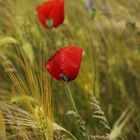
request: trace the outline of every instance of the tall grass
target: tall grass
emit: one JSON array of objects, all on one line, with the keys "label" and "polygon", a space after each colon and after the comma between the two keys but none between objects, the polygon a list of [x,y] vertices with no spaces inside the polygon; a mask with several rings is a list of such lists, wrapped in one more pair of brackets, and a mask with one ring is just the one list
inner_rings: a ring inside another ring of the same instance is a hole
[{"label": "tall grass", "polygon": [[81,133],[79,120],[78,120],[66,94],[68,90],[64,88],[64,83],[53,79],[47,74],[44,65],[48,58],[59,48],[68,45],[74,45],[81,46],[84,50],[83,59],[79,75],[77,79],[70,83],[72,93],[79,112],[85,122],[85,126],[90,134],[90,139],[96,140],[103,139],[115,140],[117,139],[126,140],[134,139],[139,140],[140,125],[139,122],[140,88],[139,87],[140,79],[139,75],[140,71],[140,51],[139,53],[140,37],[139,12],[140,4],[139,0],[134,1],[130,0],[125,1],[121,0],[114,1],[110,0],[102,0],[94,1],[95,17],[91,21],[91,11],[89,12],[86,7],[86,0],[73,1],[69,0],[65,0],[65,23],[58,28],[51,30],[45,30],[39,23],[36,18],[35,7],[43,2],[43,0],[18,1],[20,0],[1,0],[0,3],[0,131],[0,139],[4,140],[8,139],[12,140],[21,139],[33,140],[38,139],[42,140],[61,139],[74,139],[81,140],[85,139]]}]

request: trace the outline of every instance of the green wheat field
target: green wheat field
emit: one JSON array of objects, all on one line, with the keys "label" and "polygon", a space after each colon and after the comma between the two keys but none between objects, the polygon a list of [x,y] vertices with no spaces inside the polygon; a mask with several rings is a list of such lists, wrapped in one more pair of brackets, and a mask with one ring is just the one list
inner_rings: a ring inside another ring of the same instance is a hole
[{"label": "green wheat field", "polygon": [[[0,140],[140,140],[140,0],[93,0],[93,3],[87,9],[87,4],[90,0],[65,0],[65,20],[58,28],[46,29],[41,25],[36,16],[36,7],[47,1],[43,0],[0,0]],[[79,74],[75,80],[69,82],[67,86],[64,81],[57,81],[46,71],[45,64],[47,61],[58,49],[70,45],[80,46],[83,50],[83,56]],[[77,110],[73,107],[73,101]]]}]

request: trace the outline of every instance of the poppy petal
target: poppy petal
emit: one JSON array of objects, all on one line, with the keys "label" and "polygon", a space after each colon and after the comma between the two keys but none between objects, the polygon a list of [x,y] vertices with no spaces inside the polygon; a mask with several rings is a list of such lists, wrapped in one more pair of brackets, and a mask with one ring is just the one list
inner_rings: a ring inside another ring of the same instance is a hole
[{"label": "poppy petal", "polygon": [[78,75],[81,62],[82,56],[82,49],[78,47],[70,46],[72,47],[65,47],[63,51],[63,54],[60,56],[62,56],[61,59],[61,68],[66,75],[71,80],[75,79],[77,76]]},{"label": "poppy petal", "polygon": [[49,18],[53,18],[54,26],[55,27],[56,27],[63,22],[64,18],[64,2],[58,2],[60,3],[56,5],[52,10],[49,16]]},{"label": "poppy petal", "polygon": [[61,56],[60,58],[61,53],[60,55],[61,51],[59,51],[51,57],[46,64],[46,68],[48,71],[55,79],[60,80],[61,79],[60,75],[62,71],[61,66]]}]

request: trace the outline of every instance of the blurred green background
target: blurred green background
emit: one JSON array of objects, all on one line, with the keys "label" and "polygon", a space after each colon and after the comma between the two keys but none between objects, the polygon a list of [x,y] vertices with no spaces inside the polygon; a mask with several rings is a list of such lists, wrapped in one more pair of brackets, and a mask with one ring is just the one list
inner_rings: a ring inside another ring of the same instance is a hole
[{"label": "blurred green background", "polygon": [[[9,79],[8,73],[3,69],[3,58],[7,58],[5,63],[9,62],[14,65],[15,73],[21,74],[26,84],[26,78],[24,79],[26,73],[19,59],[18,53],[22,51],[21,59],[26,56],[25,60],[30,61],[29,65],[31,64],[36,74],[39,68],[45,76],[47,72],[44,65],[48,58],[59,48],[70,45],[79,46],[83,48],[84,52],[80,72],[78,78],[74,81],[70,82],[70,87],[77,107],[89,131],[94,138],[104,139],[109,135],[111,140],[115,139],[130,140],[140,140],[140,119],[139,115],[140,99],[140,13],[140,0],[94,0],[94,2],[90,9],[87,8],[87,0],[79,0],[75,1],[71,0],[65,0],[65,20],[63,24],[57,28],[51,30],[47,30],[42,27],[37,19],[36,14],[35,7],[43,3],[43,0],[23,0],[0,0],[0,55],[1,57],[0,61],[1,65],[0,74],[0,102],[7,104],[11,104],[11,98],[13,97],[11,93],[11,88],[13,84]],[[68,115],[67,112],[72,109],[67,92],[68,92],[63,82],[55,80],[47,75],[49,77],[51,93],[51,102],[53,115],[54,119],[53,120],[68,130],[80,140],[84,140],[80,133],[77,122],[73,114]],[[38,84],[42,80],[38,76]],[[11,131],[6,133],[10,137]],[[14,67],[10,65],[11,70]],[[106,128],[108,125],[110,129]]]}]

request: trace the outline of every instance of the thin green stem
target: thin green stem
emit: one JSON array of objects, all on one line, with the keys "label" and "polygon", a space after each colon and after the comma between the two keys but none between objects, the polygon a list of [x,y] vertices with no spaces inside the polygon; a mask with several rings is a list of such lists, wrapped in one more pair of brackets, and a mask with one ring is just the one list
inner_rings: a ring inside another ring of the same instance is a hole
[{"label": "thin green stem", "polygon": [[[68,91],[69,96],[73,107],[75,111],[78,115],[79,116],[80,115],[76,107],[74,100],[72,96],[71,90],[67,82],[66,84]],[[80,117],[81,119],[81,116]]]},{"label": "thin green stem", "polygon": [[77,114],[79,119],[82,124],[82,125],[84,128],[86,132],[87,138],[89,140],[90,140],[90,135],[89,137],[88,131],[81,116],[75,104],[72,94],[71,90],[67,82],[65,82],[66,86],[67,87],[69,96],[74,110]]}]

